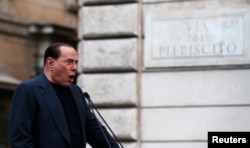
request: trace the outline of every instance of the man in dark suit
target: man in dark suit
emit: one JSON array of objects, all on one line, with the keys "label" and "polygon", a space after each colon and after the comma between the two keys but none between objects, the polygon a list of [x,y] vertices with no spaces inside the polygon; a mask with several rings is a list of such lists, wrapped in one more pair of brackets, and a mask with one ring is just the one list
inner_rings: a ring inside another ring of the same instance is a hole
[{"label": "man in dark suit", "polygon": [[99,122],[91,111],[86,102],[82,90],[76,85],[72,83],[76,77],[78,57],[76,50],[70,45],[63,43],[55,43],[46,49],[44,57],[44,71],[39,75],[31,79],[24,82],[17,87],[13,95],[10,116],[10,143],[12,148],[85,148],[87,142],[94,148],[118,148],[118,145],[103,126],[100,126]]}]

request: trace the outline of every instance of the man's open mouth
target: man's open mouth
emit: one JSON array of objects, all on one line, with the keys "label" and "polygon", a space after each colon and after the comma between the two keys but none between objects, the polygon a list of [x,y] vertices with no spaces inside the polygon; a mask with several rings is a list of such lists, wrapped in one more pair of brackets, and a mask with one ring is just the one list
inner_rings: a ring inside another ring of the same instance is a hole
[{"label": "man's open mouth", "polygon": [[74,75],[70,75],[69,78],[71,81],[74,81],[75,76]]}]

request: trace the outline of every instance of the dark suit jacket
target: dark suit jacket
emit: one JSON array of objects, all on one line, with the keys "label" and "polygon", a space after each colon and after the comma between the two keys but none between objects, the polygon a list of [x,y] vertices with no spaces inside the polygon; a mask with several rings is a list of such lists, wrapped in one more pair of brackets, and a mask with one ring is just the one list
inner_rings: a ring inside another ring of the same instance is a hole
[{"label": "dark suit jacket", "polygon": [[[69,131],[66,119],[63,108],[59,99],[57,95],[52,86],[44,74],[42,74],[20,84],[16,89],[13,96],[12,101],[10,119],[10,141],[12,148],[71,148],[71,143]],[[84,98],[83,93],[79,87],[73,84],[69,86],[69,87],[77,106],[79,112],[82,128],[83,140],[84,146],[87,141],[93,148],[104,148],[109,147],[107,143],[103,134],[98,125],[95,117],[88,106]],[[108,133],[104,127],[102,127],[109,142],[111,146],[116,148],[118,146]]]}]

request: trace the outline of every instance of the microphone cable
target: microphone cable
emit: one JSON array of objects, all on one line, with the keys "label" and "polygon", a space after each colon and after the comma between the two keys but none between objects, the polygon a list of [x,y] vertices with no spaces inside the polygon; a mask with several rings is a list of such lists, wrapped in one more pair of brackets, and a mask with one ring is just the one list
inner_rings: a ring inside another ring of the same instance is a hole
[{"label": "microphone cable", "polygon": [[94,104],[90,98],[89,94],[86,92],[84,92],[85,99],[86,97],[88,101],[91,106],[92,109],[91,109],[97,121],[98,125],[102,132],[105,138],[105,139],[107,142],[110,148],[112,148],[110,145],[110,144],[106,136],[106,135],[103,130],[97,118],[93,109],[95,109],[95,110],[98,114],[99,116],[108,128],[109,130],[110,131],[117,142],[121,147],[121,148],[125,148],[123,146],[116,136],[107,123],[99,112],[97,108],[96,108]]},{"label": "microphone cable", "polygon": [[[112,148],[106,135],[105,132],[104,132],[102,127],[96,116],[94,111],[93,108],[92,104],[89,106],[91,106],[90,109],[94,116],[98,125],[98,126],[100,129],[104,137],[106,142],[107,142],[109,148]],[[88,99],[88,101],[89,101],[89,100]],[[90,103],[89,102],[89,104],[90,104]]]}]

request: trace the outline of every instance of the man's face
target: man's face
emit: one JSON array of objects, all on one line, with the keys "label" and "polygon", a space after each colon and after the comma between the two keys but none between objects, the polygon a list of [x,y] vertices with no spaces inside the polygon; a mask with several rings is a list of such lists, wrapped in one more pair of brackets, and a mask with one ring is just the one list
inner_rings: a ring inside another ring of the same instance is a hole
[{"label": "man's face", "polygon": [[77,53],[74,48],[69,47],[65,46],[61,46],[60,49],[60,56],[56,59],[54,59],[53,65],[52,78],[52,82],[56,84],[64,86],[68,86],[74,81],[76,74],[78,61],[78,57]]}]

